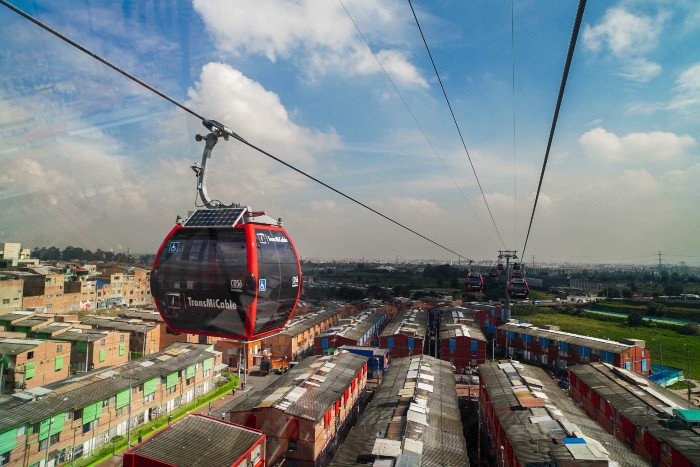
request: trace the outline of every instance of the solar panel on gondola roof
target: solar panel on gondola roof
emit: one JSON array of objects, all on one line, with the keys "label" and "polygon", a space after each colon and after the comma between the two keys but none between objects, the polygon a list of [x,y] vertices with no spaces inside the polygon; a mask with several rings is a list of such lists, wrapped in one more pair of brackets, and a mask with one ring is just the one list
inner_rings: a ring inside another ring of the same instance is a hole
[{"label": "solar panel on gondola roof", "polygon": [[242,208],[208,209],[198,210],[192,214],[183,225],[183,227],[228,227],[235,226],[240,220],[247,210],[247,208]]}]

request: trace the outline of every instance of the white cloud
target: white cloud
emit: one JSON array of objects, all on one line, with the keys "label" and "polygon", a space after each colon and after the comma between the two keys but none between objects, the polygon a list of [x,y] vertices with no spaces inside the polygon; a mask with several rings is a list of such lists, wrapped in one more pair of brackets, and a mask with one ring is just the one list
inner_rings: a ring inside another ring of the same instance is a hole
[{"label": "white cloud", "polygon": [[447,211],[434,202],[426,199],[422,199],[407,197],[390,196],[385,200],[376,202],[376,206],[382,206],[386,207],[388,213],[394,212],[398,212],[402,214],[410,214],[414,216],[421,215],[431,218],[435,218],[448,215]]},{"label": "white cloud", "polygon": [[696,144],[696,140],[688,135],[680,136],[670,132],[630,133],[622,137],[599,127],[585,133],[578,139],[587,157],[607,162],[621,162],[625,163],[642,160],[664,160],[677,158],[684,154],[686,150]]},{"label": "white cloud", "polygon": [[643,58],[636,58],[631,60],[628,64],[622,66],[621,70],[617,74],[625,79],[642,84],[647,82],[662,73],[662,66]]},{"label": "white cloud", "polygon": [[655,18],[644,16],[639,16],[629,12],[622,8],[608,8],[601,23],[594,26],[586,25],[584,29],[583,38],[583,45],[594,52],[607,48],[614,56],[624,58],[630,55],[638,55],[652,49],[656,46],[664,24],[668,16],[662,13]]},{"label": "white cloud", "polygon": [[[299,66],[307,81],[315,81],[331,72],[345,76],[359,76],[382,72],[380,68],[355,29],[340,3],[323,0],[299,0],[292,2],[281,2],[273,0],[255,0],[231,2],[226,0],[214,1],[195,0],[194,5],[215,38],[216,45],[220,50],[237,55],[254,54],[263,55],[274,62],[280,58],[293,61]],[[364,1],[346,2],[348,9],[377,54],[388,74],[400,84],[425,88],[429,85],[403,51],[396,49],[406,43],[406,33],[402,28],[408,21],[402,21],[402,17],[407,18],[405,10],[395,3]]]},{"label": "white cloud", "polygon": [[[293,122],[278,95],[265,89],[258,83],[246,77],[239,71],[226,64],[218,63],[209,63],[203,67],[199,80],[189,92],[188,105],[198,109],[203,113],[228,124],[230,128],[248,141],[267,150],[288,162],[308,166],[313,164],[312,152],[331,150],[338,147],[340,141],[334,131],[323,133],[298,126]],[[228,154],[234,146],[227,146]],[[254,162],[246,167],[258,166]],[[240,148],[241,144],[235,143],[235,148]],[[223,151],[217,147],[216,151]]]},{"label": "white cloud", "polygon": [[620,7],[615,7],[607,10],[601,22],[594,26],[586,25],[583,34],[583,43],[584,47],[595,53],[605,50],[609,51],[619,68],[616,74],[625,79],[640,84],[645,84],[662,73],[662,66],[641,56],[656,48],[665,23],[669,17],[668,13],[662,12],[655,17],[636,15]]},{"label": "white cloud", "polygon": [[656,194],[659,192],[661,185],[646,169],[638,169],[634,170],[626,170],[621,174],[619,183],[616,188],[628,194],[632,193],[642,196],[651,196]]},{"label": "white cloud", "polygon": [[671,110],[689,110],[700,107],[700,62],[697,62],[683,72],[676,81],[675,92],[676,94],[667,107]]}]

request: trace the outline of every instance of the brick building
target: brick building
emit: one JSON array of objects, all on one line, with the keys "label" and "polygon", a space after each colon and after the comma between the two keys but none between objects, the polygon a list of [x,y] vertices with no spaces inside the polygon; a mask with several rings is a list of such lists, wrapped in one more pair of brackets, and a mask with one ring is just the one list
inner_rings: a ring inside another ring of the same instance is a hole
[{"label": "brick building", "polygon": [[176,344],[165,351],[129,363],[71,378],[44,386],[41,392],[24,392],[15,397],[0,402],[0,455],[7,466],[40,465],[46,458],[49,465],[59,465],[91,453],[118,436],[125,436],[153,418],[165,414],[215,388],[217,355],[196,344]]},{"label": "brick building", "polygon": [[22,309],[23,285],[23,281],[20,279],[14,279],[0,275],[0,315],[9,312]]},{"label": "brick building", "polygon": [[369,309],[340,321],[334,326],[314,338],[314,355],[321,355],[333,353],[339,347],[343,345],[358,346],[374,346],[378,345],[378,337],[389,318],[386,311],[375,309]]},{"label": "brick building", "polygon": [[144,467],[185,466],[200,465],[210,467],[263,467],[267,465],[265,457],[266,437],[261,431],[198,414],[191,414],[176,422],[124,453],[123,467]]},{"label": "brick building", "polygon": [[474,367],[486,361],[487,357],[486,352],[487,346],[487,342],[483,333],[476,323],[465,318],[448,318],[456,312],[453,311],[447,314],[441,314],[440,321],[438,349],[438,356],[441,360],[448,361],[458,369],[465,368]]},{"label": "brick building", "polygon": [[647,466],[646,462],[588,418],[542,369],[513,361],[500,363],[484,363],[479,366],[480,380],[479,407],[482,432],[482,438],[489,448],[480,451],[494,454],[496,458],[489,465],[526,467],[531,465],[548,466],[571,466],[604,467],[615,465],[634,467]]},{"label": "brick building", "polygon": [[68,377],[71,348],[71,343],[63,341],[43,341],[34,339],[6,338],[0,338],[0,349],[2,373],[2,393],[11,393],[28,389],[36,388]]},{"label": "brick building", "polygon": [[129,340],[130,336],[128,332],[109,330],[94,330],[72,329],[59,334],[58,339],[71,342],[70,366],[73,374],[90,370],[104,368],[125,363],[129,360]]},{"label": "brick building", "polygon": [[289,465],[295,465],[299,467],[327,465],[332,458],[340,439],[349,432],[364,401],[363,395],[367,377],[366,357],[344,352],[323,357],[307,358],[269,386],[245,399],[232,409],[230,416],[232,422],[262,431],[267,437],[267,461],[269,465],[274,465],[283,460]]},{"label": "brick building", "polygon": [[429,317],[427,312],[416,309],[406,309],[399,312],[387,325],[381,333],[379,337],[379,347],[383,349],[388,349],[390,358],[407,357],[413,355],[418,355],[424,352]]},{"label": "brick building", "polygon": [[527,323],[507,323],[497,328],[497,344],[506,350],[506,354],[510,355],[519,360],[536,362],[540,365],[549,365],[564,368],[568,365],[601,361],[648,376],[651,369],[651,353],[642,340],[628,339],[621,343],[615,341],[579,335],[560,331],[555,325],[547,328],[540,328]]},{"label": "brick building", "polygon": [[287,357],[287,361],[296,361],[306,356],[313,355],[313,343],[316,336],[323,333],[341,319],[347,318],[356,312],[356,308],[349,306],[339,306],[309,313],[293,319],[278,334],[265,338],[262,343],[264,348],[269,348],[273,358]]},{"label": "brick building", "polygon": [[165,348],[161,343],[161,339],[162,331],[159,326],[152,322],[147,322],[135,320],[135,322],[127,320],[91,316],[81,320],[81,324],[88,325],[97,330],[113,330],[129,333],[129,351],[132,352],[132,356],[141,356],[155,353]]},{"label": "brick building", "polygon": [[570,396],[578,402],[589,417],[644,459],[651,465],[663,467],[688,467],[700,465],[700,411],[698,407],[672,392],[632,372],[603,363],[593,363],[585,365],[577,365],[569,368]]},{"label": "brick building", "polygon": [[330,466],[367,465],[394,465],[469,466],[466,442],[464,437],[453,372],[449,364],[426,355],[420,355],[407,358],[394,359],[370,403],[334,458]]}]

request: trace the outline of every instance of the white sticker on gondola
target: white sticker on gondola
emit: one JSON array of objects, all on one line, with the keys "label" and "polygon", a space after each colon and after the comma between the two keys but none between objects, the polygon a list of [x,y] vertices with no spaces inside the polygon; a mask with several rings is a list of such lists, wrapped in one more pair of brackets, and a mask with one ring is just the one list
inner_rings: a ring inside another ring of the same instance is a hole
[{"label": "white sticker on gondola", "polygon": [[257,233],[257,237],[259,245],[260,244],[266,244],[268,238],[266,234],[262,233]]},{"label": "white sticker on gondola", "polygon": [[259,282],[259,291],[261,292],[265,292],[266,290],[266,279],[260,279]]},{"label": "white sticker on gondola", "polygon": [[234,279],[230,281],[230,290],[233,291],[237,292],[241,292],[243,288],[243,281],[239,279]]},{"label": "white sticker on gondola", "polygon": [[299,281],[298,276],[293,276],[292,279],[292,287],[298,287],[298,283]]},{"label": "white sticker on gondola", "polygon": [[169,246],[169,250],[172,254],[173,253],[177,252],[179,248],[180,242],[171,242]]}]

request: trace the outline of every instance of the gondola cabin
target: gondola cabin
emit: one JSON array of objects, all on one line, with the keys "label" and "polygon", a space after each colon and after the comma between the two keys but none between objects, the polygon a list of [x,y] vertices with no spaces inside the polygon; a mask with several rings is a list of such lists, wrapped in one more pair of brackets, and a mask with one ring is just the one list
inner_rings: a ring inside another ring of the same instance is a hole
[{"label": "gondola cabin", "polygon": [[483,277],[479,274],[473,273],[469,273],[465,280],[465,292],[482,292],[484,283]]},{"label": "gondola cabin", "polygon": [[243,340],[257,339],[281,330],[293,314],[300,294],[302,280],[300,264],[294,245],[279,222],[261,212],[251,212],[248,207],[236,208],[206,209],[197,210],[185,221],[177,224],[166,237],[157,254],[151,276],[151,291],[160,314],[173,331],[193,334],[217,336]]},{"label": "gondola cabin", "polygon": [[515,278],[510,281],[507,290],[507,292],[510,298],[516,300],[523,300],[527,299],[529,292],[529,287],[525,279],[519,278]]},{"label": "gondola cabin", "polygon": [[499,274],[497,269],[492,267],[492,268],[489,269],[488,273],[489,277],[495,278],[498,277]]},{"label": "gondola cabin", "polygon": [[505,275],[506,271],[504,265],[501,263],[500,262],[497,266],[497,273],[500,275]]}]

